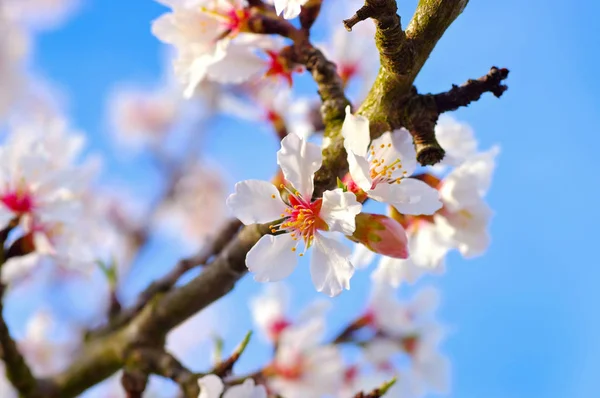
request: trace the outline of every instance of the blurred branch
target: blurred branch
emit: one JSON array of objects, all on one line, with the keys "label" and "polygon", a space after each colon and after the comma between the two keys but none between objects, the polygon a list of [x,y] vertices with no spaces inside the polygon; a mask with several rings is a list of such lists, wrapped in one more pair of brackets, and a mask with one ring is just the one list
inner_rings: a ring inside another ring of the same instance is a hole
[{"label": "blurred branch", "polygon": [[22,397],[38,397],[38,383],[36,379],[19,350],[16,343],[11,337],[10,332],[3,315],[3,299],[5,288],[4,284],[0,284],[0,343],[2,360],[4,361],[6,374],[8,379]]},{"label": "blurred branch", "polygon": [[120,313],[110,321],[108,325],[97,330],[90,332],[88,338],[92,336],[103,335],[124,325],[128,322],[136,315],[154,298],[159,294],[169,291],[185,273],[197,266],[206,265],[212,256],[219,254],[239,229],[242,224],[237,219],[233,219],[226,222],[218,231],[214,236],[209,238],[204,244],[201,250],[194,256],[180,260],[177,264],[171,271],[161,278],[151,283],[139,296],[135,304],[131,307]]},{"label": "blurred branch", "polygon": [[135,370],[134,375],[138,375],[138,379],[142,376],[146,377],[151,374],[155,374],[170,379],[179,385],[186,398],[197,398],[200,392],[197,382],[198,376],[190,371],[178,361],[175,357],[163,350],[143,347],[135,349],[130,353],[127,359],[127,368]]}]

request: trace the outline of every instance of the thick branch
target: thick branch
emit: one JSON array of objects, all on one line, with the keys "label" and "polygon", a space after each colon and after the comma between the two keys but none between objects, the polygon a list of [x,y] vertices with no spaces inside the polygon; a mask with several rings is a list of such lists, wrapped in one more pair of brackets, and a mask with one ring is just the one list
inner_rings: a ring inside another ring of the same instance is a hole
[{"label": "thick branch", "polygon": [[[416,11],[405,33],[401,29],[399,17],[392,23],[393,18],[389,16],[384,19],[376,14],[372,16],[376,23],[376,41],[380,54],[381,66],[375,82],[358,112],[370,119],[372,138],[377,138],[381,133],[408,125],[406,105],[414,96],[412,89],[414,81],[438,41],[449,26],[465,8],[469,0],[420,0]],[[436,143],[426,148],[429,153],[418,156],[426,160],[424,164],[431,163],[432,153],[434,154],[433,159],[442,157],[444,152],[434,148],[440,146]],[[391,8],[395,0],[372,0],[365,3],[379,3],[382,8],[384,3]],[[431,128],[431,121],[428,121],[422,128]]]},{"label": "thick branch", "polygon": [[162,349],[144,348],[134,349],[129,355],[127,362],[127,366],[132,369],[135,369],[145,375],[155,374],[172,380],[180,386],[185,397],[194,398],[198,397],[200,391],[197,382],[197,377],[174,357]]},{"label": "thick branch", "polygon": [[239,229],[242,224],[236,219],[232,219],[224,224],[217,234],[207,240],[198,254],[188,258],[181,259],[171,271],[161,278],[151,283],[139,296],[136,303],[130,308],[118,314],[118,316],[111,320],[108,326],[92,332],[88,338],[95,335],[102,335],[114,330],[124,325],[142,310],[157,294],[164,293],[170,290],[185,273],[197,266],[207,264],[210,258],[219,253],[231,239]]}]

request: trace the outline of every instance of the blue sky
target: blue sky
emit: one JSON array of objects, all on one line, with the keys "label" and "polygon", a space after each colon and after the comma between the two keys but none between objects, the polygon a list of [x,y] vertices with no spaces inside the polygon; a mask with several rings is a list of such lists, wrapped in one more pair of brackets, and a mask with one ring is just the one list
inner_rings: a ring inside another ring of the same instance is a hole
[{"label": "blue sky", "polygon": [[[595,17],[600,11],[600,3],[588,0],[578,2],[504,0],[506,1],[473,1],[440,42],[416,82],[421,92],[442,91],[457,83],[485,74],[492,65],[510,68],[509,91],[499,100],[489,95],[453,116],[472,125],[484,149],[496,143],[502,146],[498,169],[488,198],[496,214],[492,224],[493,245],[485,256],[469,261],[451,255],[445,277],[426,279],[442,289],[441,319],[454,328],[443,348],[453,361],[453,396],[499,398],[580,398],[596,396],[600,381],[600,320],[598,316],[600,263],[596,254],[599,218],[597,165],[600,82],[597,71],[600,31]],[[163,12],[163,7],[149,0],[92,0],[85,3],[80,13],[60,30],[41,35],[36,44],[36,64],[39,71],[68,95],[69,112],[76,125],[89,133],[93,149],[108,153],[112,145],[106,131],[105,98],[115,83],[130,82],[149,83],[162,75],[161,45],[150,33],[150,22]],[[219,121],[219,134],[209,139],[207,150],[215,159],[228,162],[232,179],[268,178],[273,169],[277,144],[261,132],[243,128],[230,121]],[[366,272],[353,279],[353,289],[334,300],[336,311],[332,318],[333,323],[349,319],[363,303],[369,278]],[[315,297],[305,266],[293,275],[299,306]],[[109,156],[107,169],[144,190],[139,169],[130,165],[124,168]],[[250,278],[245,278],[229,301],[241,304],[260,287]],[[406,23],[417,3],[413,1],[401,1],[400,12]],[[264,357],[259,342],[243,365],[250,366]],[[232,147],[234,141],[243,149],[260,139],[265,143],[256,153]],[[230,331],[231,337],[240,336],[249,325],[249,314],[235,314],[248,322],[237,331]],[[163,259],[174,259],[176,255],[157,246],[156,253]],[[142,275],[152,273],[153,262],[149,260]]]}]

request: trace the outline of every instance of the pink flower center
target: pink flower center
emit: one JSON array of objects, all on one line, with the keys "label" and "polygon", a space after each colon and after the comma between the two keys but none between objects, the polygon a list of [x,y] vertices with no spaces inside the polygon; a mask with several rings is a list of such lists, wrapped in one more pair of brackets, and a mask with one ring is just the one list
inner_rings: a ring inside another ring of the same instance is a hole
[{"label": "pink flower center", "polygon": [[10,191],[0,196],[0,201],[10,210],[15,213],[20,215],[31,212],[34,207],[34,202],[33,197],[29,191],[25,190],[13,190],[15,191]]},{"label": "pink flower center", "polygon": [[232,8],[226,14],[227,20],[225,24],[226,29],[232,34],[235,35],[243,30],[250,16],[249,10]]},{"label": "pink flower center", "polygon": [[[305,200],[297,191],[293,192],[289,191],[289,206],[285,209],[285,213],[280,215],[284,219],[281,224],[270,226],[272,234],[278,231],[284,231],[291,234],[291,237],[295,240],[303,239],[305,245],[305,249],[309,248],[312,244],[316,230],[328,230],[328,227],[324,220],[320,217],[320,213],[322,205],[322,199],[320,198],[312,202]],[[296,247],[292,247],[292,251],[296,251]],[[287,189],[282,183],[281,188]],[[304,254],[300,252],[300,257]]]},{"label": "pink flower center", "polygon": [[302,357],[300,354],[296,354],[292,360],[285,364],[281,364],[277,363],[274,364],[274,370],[277,375],[288,380],[297,380],[301,379],[304,373],[304,362]]},{"label": "pink flower center", "polygon": [[345,370],[344,375],[344,383],[349,384],[353,383],[356,379],[358,375],[359,371],[359,369],[356,365],[352,365]]},{"label": "pink flower center", "polygon": [[338,73],[342,81],[343,81],[345,85],[350,79],[356,75],[359,69],[358,64],[354,63],[355,64],[342,64],[338,66]]},{"label": "pink flower center", "polygon": [[273,51],[267,50],[266,53],[269,58],[268,63],[268,69],[264,76],[280,77],[288,83],[291,88],[293,83],[292,78],[292,71],[288,66],[285,58],[278,53]]},{"label": "pink flower center", "polygon": [[292,323],[287,320],[282,318],[275,321],[270,325],[269,326],[269,332],[268,330],[270,337],[274,340],[278,340],[279,336],[285,329],[291,325],[291,324]]}]

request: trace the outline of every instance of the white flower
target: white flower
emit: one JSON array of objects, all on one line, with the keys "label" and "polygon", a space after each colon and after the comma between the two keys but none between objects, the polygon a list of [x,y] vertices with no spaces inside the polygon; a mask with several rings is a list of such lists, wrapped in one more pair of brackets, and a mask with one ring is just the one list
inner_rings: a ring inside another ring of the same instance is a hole
[{"label": "white flower", "polygon": [[215,232],[215,227],[225,221],[226,209],[224,204],[227,192],[222,171],[208,164],[197,163],[190,167],[176,184],[173,193],[169,199],[161,205],[155,219],[159,225],[164,226],[174,235],[195,247],[209,236]]},{"label": "white flower", "polygon": [[314,128],[313,124],[310,120],[313,103],[307,98],[292,98],[290,90],[283,89],[278,85],[267,83],[253,86],[250,101],[244,101],[233,95],[224,95],[220,98],[219,107],[222,112],[227,113],[239,118],[257,122],[269,121],[269,130],[285,127],[289,132],[297,135],[305,139],[314,134]]},{"label": "white flower", "polygon": [[[372,45],[375,32],[375,25],[371,23],[361,23],[354,26],[350,34],[343,25],[338,23],[336,18],[335,29],[331,37],[331,42],[323,47],[326,56],[336,64],[338,73],[343,82],[346,83],[355,77],[359,77],[365,81],[365,85],[371,84],[378,67],[378,55],[376,47]],[[347,10],[351,13],[356,10]]]},{"label": "white flower", "polygon": [[411,136],[405,129],[385,133],[370,144],[369,120],[362,116],[355,116],[350,113],[350,107],[346,107],[346,119],[341,130],[344,137],[344,145],[348,154],[349,171],[354,183],[372,199],[393,205],[401,214],[432,214],[443,206],[438,197],[438,192],[420,180],[408,178],[416,169],[416,155]]},{"label": "white flower", "polygon": [[320,345],[325,326],[322,319],[314,319],[309,322],[288,328],[282,333],[272,367],[274,375],[268,379],[269,388],[275,392],[287,398],[319,398],[324,395],[333,394],[341,387],[344,375],[344,362],[338,348],[333,345]]},{"label": "white flower", "polygon": [[456,167],[472,156],[476,155],[477,151],[477,143],[472,128],[467,124],[456,121],[453,117],[446,114],[441,114],[435,127],[436,139],[445,152],[444,157],[440,163],[441,165],[452,166]]},{"label": "white flower", "polygon": [[200,388],[200,393],[198,398],[220,398],[221,395],[224,389],[224,385],[221,379],[217,376],[213,374],[209,374],[198,379],[198,384]]},{"label": "white flower", "polygon": [[157,144],[171,128],[177,120],[182,101],[181,96],[168,89],[150,90],[132,89],[122,88],[115,91],[110,98],[109,107],[112,128],[119,142],[133,146],[138,146],[146,143]]},{"label": "white flower", "polygon": [[153,23],[152,31],[159,39],[176,47],[178,56],[174,63],[175,73],[185,86],[184,95],[189,98],[193,95],[198,84],[206,78],[223,83],[240,83],[259,73],[269,62],[256,53],[256,48],[269,49],[276,48],[280,42],[276,37],[246,33],[242,33],[250,15],[244,0],[227,0],[180,2],[168,0],[166,4],[172,7],[173,12],[162,16]]},{"label": "white flower", "polygon": [[59,340],[53,336],[58,326],[52,314],[46,310],[40,310],[33,315],[28,321],[26,325],[26,329],[24,338],[20,339],[18,343],[19,348],[28,361],[35,373],[41,376],[47,376],[65,369],[70,363],[72,356],[78,347],[79,343],[79,339],[76,335],[75,330],[65,329],[66,334],[63,338]]},{"label": "white flower", "polygon": [[314,319],[323,319],[330,306],[330,302],[318,300],[313,302],[306,307],[294,321],[287,316],[287,312],[290,299],[289,290],[287,286],[280,282],[267,285],[264,289],[263,294],[253,298],[250,303],[250,306],[254,322],[260,331],[269,339],[274,342],[278,340],[282,332],[294,324],[299,324],[308,322]]},{"label": "white flower", "polygon": [[78,156],[83,144],[83,138],[68,131],[64,122],[60,120],[44,120],[13,129],[4,146],[0,147],[0,225],[5,226],[12,218],[20,221],[18,231],[22,233],[22,241],[31,247],[26,252],[36,251],[26,256],[15,257],[8,260],[3,278],[6,281],[12,279],[15,270],[26,272],[36,263],[38,256],[50,256],[61,262],[68,260],[93,261],[88,255],[90,246],[85,241],[86,234],[81,233],[89,230],[83,227],[84,221],[82,214],[82,198],[94,170],[87,165],[79,166],[73,164]]},{"label": "white flower", "polygon": [[283,330],[291,325],[291,321],[286,318],[286,313],[289,303],[289,290],[281,283],[275,283],[266,286],[263,294],[252,299],[250,303],[250,306],[254,322],[263,335],[268,337],[271,341],[276,341]]},{"label": "white flower", "polygon": [[277,15],[282,15],[286,19],[291,19],[295,18],[299,15],[301,11],[301,7],[306,4],[308,0],[273,0],[273,4],[274,4]]},{"label": "white flower", "polygon": [[255,381],[251,378],[247,378],[241,385],[236,385],[231,387],[227,390],[223,396],[223,398],[267,398],[267,393],[265,387],[262,385],[255,385]]},{"label": "white flower", "polygon": [[304,250],[300,256],[311,246],[315,247],[310,266],[312,280],[317,290],[331,296],[337,295],[344,289],[349,289],[349,281],[354,271],[354,267],[349,260],[351,250],[341,242],[325,236],[321,231],[334,231],[348,235],[353,233],[355,228],[355,216],[361,211],[361,205],[356,200],[354,194],[337,189],[324,192],[323,197],[313,201],[312,196],[314,188],[313,176],[321,166],[322,158],[320,148],[316,145],[308,142],[295,135],[288,135],[281,142],[281,148],[277,153],[278,163],[282,170],[285,178],[292,185],[287,202],[283,201],[276,187],[271,182],[252,180],[243,181],[236,184],[234,193],[227,200],[227,204],[236,216],[245,224],[264,223],[279,219],[283,219],[279,224],[271,226],[273,232],[284,232],[283,234],[263,236],[246,256],[246,264],[249,270],[255,274],[255,280],[262,282],[280,281],[290,275],[297,263],[297,247],[300,242],[304,242]]},{"label": "white flower", "polygon": [[472,157],[450,173],[442,182],[440,189],[440,194],[444,204],[444,210],[434,217],[435,223],[440,227],[440,232],[453,241],[463,256],[467,258],[479,255],[486,251],[490,240],[487,228],[492,215],[492,211],[483,199],[489,188],[495,165],[495,157],[500,150],[495,147],[490,150]]},{"label": "white flower", "polygon": [[423,221],[417,220],[411,223],[407,230],[408,238],[408,245],[410,256],[406,259],[399,259],[383,256],[379,260],[376,270],[371,275],[372,279],[378,282],[387,283],[394,287],[398,287],[403,281],[413,285],[422,275],[429,273],[439,274],[445,272],[445,258],[447,254],[453,247],[453,243],[446,235],[442,233],[438,225]]}]

